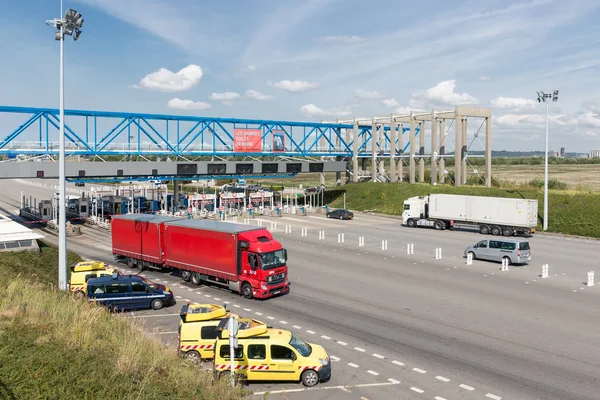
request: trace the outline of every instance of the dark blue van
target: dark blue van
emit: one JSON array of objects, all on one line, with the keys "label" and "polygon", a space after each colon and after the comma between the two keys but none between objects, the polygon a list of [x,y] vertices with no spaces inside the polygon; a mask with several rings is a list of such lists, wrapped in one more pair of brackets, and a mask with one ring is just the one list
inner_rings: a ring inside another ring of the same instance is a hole
[{"label": "dark blue van", "polygon": [[87,296],[90,301],[95,301],[100,302],[112,310],[128,310],[150,308],[157,310],[174,303],[174,297],[169,288],[163,285],[151,282],[141,276],[131,275],[121,275],[113,274],[112,276],[88,279]]}]

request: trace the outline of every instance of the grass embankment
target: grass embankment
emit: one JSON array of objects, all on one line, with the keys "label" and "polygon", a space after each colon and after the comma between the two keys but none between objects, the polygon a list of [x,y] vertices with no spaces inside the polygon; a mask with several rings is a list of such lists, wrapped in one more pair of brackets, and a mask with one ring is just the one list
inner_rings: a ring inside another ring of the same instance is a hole
[{"label": "grass embankment", "polygon": [[[346,190],[346,206],[351,209],[361,211],[367,210],[392,215],[402,215],[403,201],[410,197],[438,193],[484,196],[538,199],[538,208],[539,220],[538,229],[540,229],[543,221],[543,191],[532,188],[517,188],[513,189],[470,186],[456,187],[447,185],[411,184],[358,183],[346,185],[339,190],[326,192],[332,207],[343,207],[342,193]],[[560,190],[561,191],[549,191],[549,232],[600,238],[600,194],[576,192]]]},{"label": "grass embankment", "polygon": [[[149,339],[128,321],[110,314],[103,308],[56,290],[54,283],[57,277],[57,249],[44,246],[39,254],[15,253],[3,253],[0,257],[0,374],[0,398],[5,399],[242,399],[241,389],[232,389],[223,382],[213,381],[210,372],[201,370],[196,366],[188,365],[171,350],[167,350],[160,342]],[[75,261],[77,256],[69,253],[69,262]]]}]

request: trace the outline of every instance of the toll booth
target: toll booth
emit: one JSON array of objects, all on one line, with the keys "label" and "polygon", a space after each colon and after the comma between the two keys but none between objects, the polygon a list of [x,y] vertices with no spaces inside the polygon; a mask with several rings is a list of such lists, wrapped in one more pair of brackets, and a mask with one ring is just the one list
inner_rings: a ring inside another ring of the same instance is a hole
[{"label": "toll booth", "polygon": [[250,202],[255,210],[262,211],[266,209],[273,209],[273,192],[266,190],[261,191],[253,192],[249,194],[249,198]]},{"label": "toll booth", "polygon": [[188,197],[188,207],[191,207],[193,212],[200,213],[211,212],[215,212],[216,202],[216,195],[213,193],[204,193],[200,194],[195,194]]},{"label": "toll booth", "polygon": [[245,193],[233,192],[222,192],[220,195],[220,203],[223,207],[226,212],[235,212],[240,211],[244,209]]}]

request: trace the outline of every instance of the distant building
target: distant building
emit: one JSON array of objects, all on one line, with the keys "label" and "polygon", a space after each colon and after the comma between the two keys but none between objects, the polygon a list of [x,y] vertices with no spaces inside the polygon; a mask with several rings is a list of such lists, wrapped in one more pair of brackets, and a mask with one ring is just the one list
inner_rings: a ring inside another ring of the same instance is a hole
[{"label": "distant building", "polygon": [[565,149],[566,151],[565,147],[561,147],[560,152],[560,158],[564,158],[565,156]]},{"label": "distant building", "polygon": [[588,154],[588,157],[591,158],[595,158],[600,157],[600,150],[590,150]]}]

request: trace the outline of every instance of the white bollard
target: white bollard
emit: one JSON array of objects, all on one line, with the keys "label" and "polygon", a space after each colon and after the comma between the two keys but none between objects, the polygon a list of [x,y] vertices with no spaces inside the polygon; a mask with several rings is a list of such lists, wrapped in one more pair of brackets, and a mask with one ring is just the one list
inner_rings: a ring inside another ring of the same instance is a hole
[{"label": "white bollard", "polygon": [[388,241],[386,240],[382,240],[381,247],[382,250],[387,250],[388,246]]},{"label": "white bollard", "polygon": [[358,246],[360,247],[364,247],[364,237],[360,236],[362,237],[359,237],[359,242]]},{"label": "white bollard", "polygon": [[325,239],[325,232],[326,231],[322,230],[320,231],[319,232],[319,240],[321,240]]},{"label": "white bollard", "polygon": [[285,233],[288,234],[286,233],[291,233],[291,225],[286,225],[285,228]]},{"label": "white bollard", "polygon": [[338,234],[338,243],[344,243],[344,234],[342,233],[340,234]]},{"label": "white bollard", "polygon": [[587,287],[594,286],[594,275],[595,275],[594,271],[589,271],[587,274]]},{"label": "white bollard", "polygon": [[301,236],[303,237],[307,236],[307,228],[302,228],[301,231]]},{"label": "white bollard", "polygon": [[442,257],[442,248],[436,248],[435,251],[435,259],[441,259]]},{"label": "white bollard", "polygon": [[503,258],[502,261],[501,271],[508,271],[508,259]]},{"label": "white bollard", "polygon": [[548,278],[549,276],[549,269],[548,264],[544,264],[542,267],[541,279],[542,278]]},{"label": "white bollard", "polygon": [[258,226],[262,226],[263,221],[259,219],[258,221],[257,219],[257,222]]},{"label": "white bollard", "polygon": [[407,244],[407,250],[406,254],[409,255],[414,254],[414,244],[410,243],[411,244]]},{"label": "white bollard", "polygon": [[472,265],[473,263],[473,256],[472,258],[473,253],[469,252],[470,253],[467,253],[466,265]]}]

